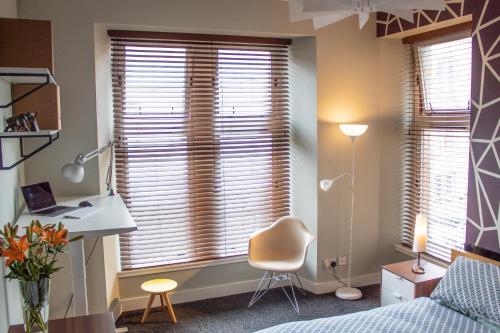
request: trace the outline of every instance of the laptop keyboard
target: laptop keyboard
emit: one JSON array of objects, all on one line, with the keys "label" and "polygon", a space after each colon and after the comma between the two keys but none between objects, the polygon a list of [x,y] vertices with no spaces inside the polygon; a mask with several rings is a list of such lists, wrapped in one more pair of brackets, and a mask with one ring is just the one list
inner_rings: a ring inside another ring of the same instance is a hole
[{"label": "laptop keyboard", "polygon": [[80,207],[59,206],[57,206],[55,207],[54,207],[37,212],[37,214],[50,217],[54,217],[79,209]]}]

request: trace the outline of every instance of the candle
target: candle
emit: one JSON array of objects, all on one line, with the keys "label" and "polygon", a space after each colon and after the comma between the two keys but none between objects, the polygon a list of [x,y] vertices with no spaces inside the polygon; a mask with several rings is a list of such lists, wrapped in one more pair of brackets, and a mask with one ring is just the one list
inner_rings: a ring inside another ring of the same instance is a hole
[{"label": "candle", "polygon": [[419,213],[416,217],[414,236],[413,245],[413,252],[425,252],[427,247],[427,219],[424,215],[420,214]]}]

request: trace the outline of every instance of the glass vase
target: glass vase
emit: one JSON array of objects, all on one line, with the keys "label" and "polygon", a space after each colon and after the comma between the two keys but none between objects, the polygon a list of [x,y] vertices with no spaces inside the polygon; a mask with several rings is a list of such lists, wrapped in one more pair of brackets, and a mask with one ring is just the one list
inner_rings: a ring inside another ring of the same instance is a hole
[{"label": "glass vase", "polygon": [[28,333],[41,332],[48,333],[49,307],[50,278],[43,278],[37,281],[19,281],[20,286],[22,307],[25,332]]}]

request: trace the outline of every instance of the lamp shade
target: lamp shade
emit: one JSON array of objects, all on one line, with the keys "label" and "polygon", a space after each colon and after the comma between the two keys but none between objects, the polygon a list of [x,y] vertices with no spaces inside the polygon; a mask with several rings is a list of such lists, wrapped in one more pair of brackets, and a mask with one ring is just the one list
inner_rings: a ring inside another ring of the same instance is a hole
[{"label": "lamp shade", "polygon": [[414,236],[413,245],[413,252],[425,252],[427,248],[427,226],[428,224],[427,217],[421,214],[417,214],[415,224]]},{"label": "lamp shade", "polygon": [[368,127],[368,125],[362,124],[340,124],[339,126],[342,132],[346,135],[351,137],[351,138],[360,136],[361,135],[365,133]]},{"label": "lamp shade", "polygon": [[82,165],[80,164],[73,163],[69,163],[65,165],[64,165],[61,171],[64,177],[70,181],[74,183],[81,183],[84,177],[84,169]]}]

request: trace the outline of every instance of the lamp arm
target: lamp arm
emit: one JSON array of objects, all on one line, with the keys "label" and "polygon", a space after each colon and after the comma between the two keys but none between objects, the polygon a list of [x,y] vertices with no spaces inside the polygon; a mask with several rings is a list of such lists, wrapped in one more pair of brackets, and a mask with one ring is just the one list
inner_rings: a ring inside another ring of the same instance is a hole
[{"label": "lamp arm", "polygon": [[106,151],[106,150],[114,145],[114,143],[113,141],[109,141],[106,145],[100,148],[94,150],[86,154],[85,155],[81,154],[77,157],[77,161],[80,157],[81,162],[84,163],[98,156]]},{"label": "lamp arm", "polygon": [[331,180],[332,182],[332,184],[344,177],[346,176],[350,178],[352,181],[352,177],[351,173],[347,172],[345,172],[341,174]]},{"label": "lamp arm", "polygon": [[109,141],[106,145],[100,148],[94,150],[84,155],[80,153],[75,160],[75,164],[81,165],[105,152],[107,149],[111,149],[111,154],[106,176],[106,189],[109,193],[109,195],[114,195],[114,191],[112,185],[113,169],[114,147],[114,141]]}]

